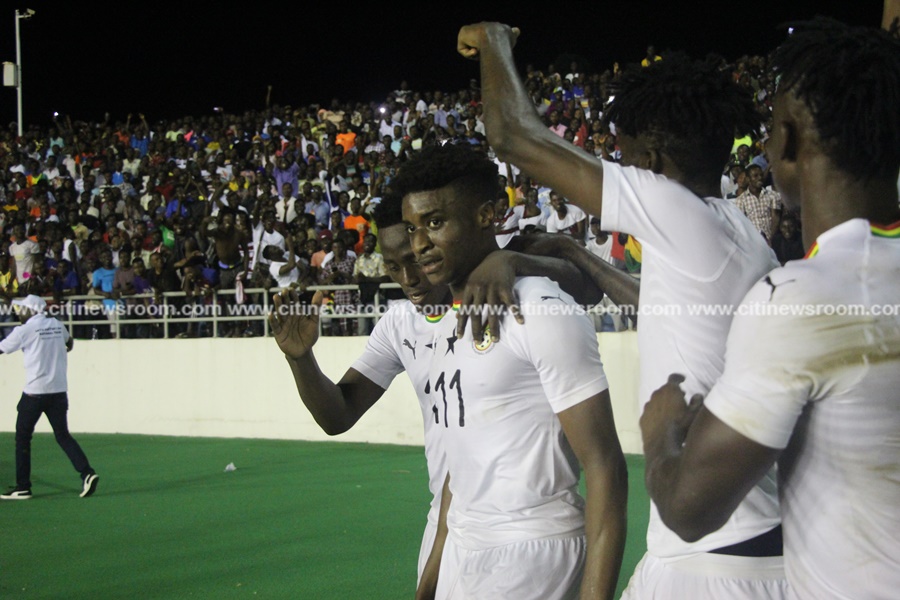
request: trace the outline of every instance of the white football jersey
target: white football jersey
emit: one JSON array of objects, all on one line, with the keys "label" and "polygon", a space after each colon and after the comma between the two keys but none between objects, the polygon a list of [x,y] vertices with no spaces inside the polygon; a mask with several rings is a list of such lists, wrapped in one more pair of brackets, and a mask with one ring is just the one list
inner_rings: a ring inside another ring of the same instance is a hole
[{"label": "white football jersey", "polygon": [[404,300],[394,304],[377,323],[370,336],[364,352],[351,367],[386,390],[395,376],[406,371],[416,391],[423,417],[425,453],[429,478],[429,489],[433,496],[427,520],[436,525],[438,520],[441,495],[447,472],[445,456],[441,445],[439,428],[435,426],[431,411],[431,397],[423,392],[428,378],[431,357],[425,346],[430,340],[436,326],[420,313],[410,301]]},{"label": "white football jersey", "polygon": [[[771,249],[749,220],[731,203],[719,198],[700,198],[679,183],[648,171],[603,161],[603,197],[601,221],[604,229],[629,233],[642,243],[642,272],[639,305],[638,343],[640,367],[639,400],[643,408],[652,392],[666,383],[671,373],[680,373],[686,378],[682,386],[688,398],[695,394],[706,394],[723,372],[725,344],[732,319],[731,313],[751,287],[778,263]],[[780,524],[774,469],[754,488],[723,527],[692,544],[682,540],[663,524],[653,503],[647,537],[648,552],[660,558],[676,558],[724,547],[756,537]]]},{"label": "white football jersey", "polygon": [[778,462],[784,535],[785,569],[792,592],[800,598],[896,598],[900,589],[900,381],[900,222],[889,228],[871,228],[867,221],[854,218],[820,235],[817,244],[818,251],[810,260],[794,261],[772,272],[748,293],[734,321],[728,341],[725,373],[706,398],[706,407],[729,427],[762,445],[783,450]]},{"label": "white football jersey", "polygon": [[499,341],[473,340],[470,333],[457,341],[455,313],[446,314],[422,349],[430,354],[431,368],[423,391],[430,396],[431,424],[441,429],[453,496],[448,517],[449,535],[458,546],[474,551],[534,539],[583,535],[584,529],[584,502],[576,490],[581,472],[556,414],[608,389],[592,322],[567,294],[549,279],[532,277],[519,279],[515,287],[525,319],[524,325],[504,317]]}]

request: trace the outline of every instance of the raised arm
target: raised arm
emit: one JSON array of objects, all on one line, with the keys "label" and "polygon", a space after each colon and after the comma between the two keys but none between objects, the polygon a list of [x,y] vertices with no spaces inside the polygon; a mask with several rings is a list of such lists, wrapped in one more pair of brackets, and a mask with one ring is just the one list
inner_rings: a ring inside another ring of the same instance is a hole
[{"label": "raised arm", "polygon": [[321,292],[317,292],[310,306],[302,306],[295,291],[287,291],[274,297],[275,308],[268,318],[276,341],[284,354],[291,369],[300,398],[321,428],[329,435],[337,435],[350,429],[359,419],[383,394],[385,390],[354,369],[349,369],[337,384],[322,373],[313,354],[312,349],[318,338],[318,310],[324,298]]},{"label": "raised arm", "polygon": [[285,276],[294,269],[296,265],[296,258],[293,239],[291,235],[287,235],[286,240],[288,255],[288,261],[279,268],[279,275]]},{"label": "raised arm", "polygon": [[488,141],[500,159],[514,164],[528,175],[559,191],[564,196],[590,214],[601,215],[601,200],[603,176],[602,163],[579,148],[551,132],[538,116],[516,69],[513,57],[513,49],[520,30],[497,23],[481,23],[463,27],[459,32],[457,49],[464,57],[480,60],[484,120]]}]

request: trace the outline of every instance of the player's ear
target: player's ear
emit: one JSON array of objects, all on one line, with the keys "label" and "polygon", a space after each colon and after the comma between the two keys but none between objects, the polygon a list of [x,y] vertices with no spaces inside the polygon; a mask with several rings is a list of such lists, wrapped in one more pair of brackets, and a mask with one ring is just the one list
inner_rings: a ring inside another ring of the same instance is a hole
[{"label": "player's ear", "polygon": [[641,157],[641,161],[640,167],[651,171],[657,174],[661,174],[663,169],[663,159],[661,153],[654,147],[651,146],[646,148]]},{"label": "player's ear", "polygon": [[485,202],[480,206],[477,214],[478,224],[480,228],[493,227],[493,223],[495,215],[494,202]]},{"label": "player's ear", "polygon": [[798,130],[796,124],[791,121],[782,121],[775,126],[780,130],[778,138],[779,142],[778,147],[771,149],[767,148],[768,152],[773,152],[779,156],[782,162],[794,162],[797,160],[798,142]]}]

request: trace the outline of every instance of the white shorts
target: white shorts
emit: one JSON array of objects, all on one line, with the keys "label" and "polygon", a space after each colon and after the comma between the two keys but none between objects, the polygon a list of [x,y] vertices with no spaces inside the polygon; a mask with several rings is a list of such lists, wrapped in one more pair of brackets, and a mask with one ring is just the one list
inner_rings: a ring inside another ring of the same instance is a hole
[{"label": "white shorts", "polygon": [[430,555],[436,535],[437,529],[437,524],[434,524],[428,521],[423,536],[418,559],[417,576],[417,586],[420,581],[426,563]]},{"label": "white shorts", "polygon": [[645,553],[620,600],[682,600],[686,599],[699,600],[782,600],[788,597],[788,586],[785,578],[782,557],[743,557],[705,553],[675,561],[665,562],[654,556]]},{"label": "white shorts", "polygon": [[436,596],[436,600],[573,600],[579,596],[586,549],[584,537],[556,539],[543,539],[510,544],[485,550],[466,550],[456,545],[448,537],[443,551]]}]

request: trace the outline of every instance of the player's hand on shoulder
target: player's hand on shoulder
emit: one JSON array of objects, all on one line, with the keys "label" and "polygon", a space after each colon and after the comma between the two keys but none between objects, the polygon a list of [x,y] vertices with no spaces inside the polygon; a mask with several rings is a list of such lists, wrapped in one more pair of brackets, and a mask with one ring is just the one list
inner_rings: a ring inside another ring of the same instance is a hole
[{"label": "player's hand on shoulder", "polygon": [[457,337],[463,338],[467,323],[471,322],[473,340],[483,340],[486,325],[493,341],[500,340],[500,325],[502,317],[510,312],[519,324],[524,322],[514,288],[516,281],[516,252],[497,250],[488,255],[482,262],[469,276],[460,303],[457,319]]},{"label": "player's hand on shoulder", "polygon": [[312,348],[319,338],[319,312],[324,300],[323,292],[316,292],[310,304],[301,304],[298,293],[294,290],[286,290],[274,296],[274,309],[267,317],[276,342],[284,354],[289,358],[297,360],[305,356]]},{"label": "player's hand on shoulder", "polygon": [[681,445],[686,437],[687,432],[702,406],[704,398],[699,394],[693,396],[688,405],[683,391],[679,385],[686,379],[681,374],[671,374],[665,384],[652,393],[650,400],[645,406],[639,422],[645,447],[652,445]]}]

